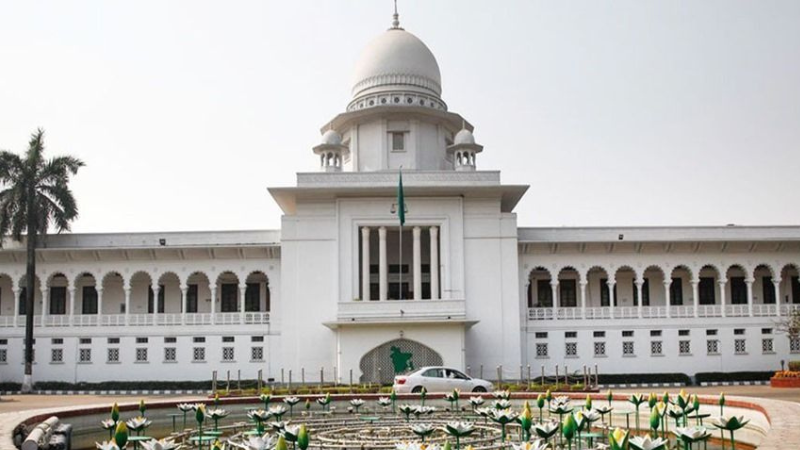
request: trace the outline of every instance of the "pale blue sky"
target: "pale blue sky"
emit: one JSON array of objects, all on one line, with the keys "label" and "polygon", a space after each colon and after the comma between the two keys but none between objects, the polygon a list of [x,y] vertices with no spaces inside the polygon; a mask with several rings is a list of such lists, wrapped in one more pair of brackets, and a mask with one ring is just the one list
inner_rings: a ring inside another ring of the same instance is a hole
[{"label": "pale blue sky", "polygon": [[[400,0],[401,25],[424,40],[437,57],[443,76],[443,96],[452,111],[461,113],[476,126],[476,139],[486,147],[478,160],[480,169],[501,169],[504,183],[532,185],[517,209],[520,226],[755,224],[800,224],[800,2],[796,1],[448,1]],[[265,187],[294,185],[296,172],[317,170],[311,147],[319,141],[319,127],[344,109],[349,99],[351,70],[362,48],[391,24],[391,0],[214,2],[193,0],[120,2],[8,1],[0,2],[0,148],[21,151],[35,127],[45,127],[50,152],[76,154],[88,163],[73,183],[82,213],[73,230],[80,232],[279,228],[281,214]]]}]

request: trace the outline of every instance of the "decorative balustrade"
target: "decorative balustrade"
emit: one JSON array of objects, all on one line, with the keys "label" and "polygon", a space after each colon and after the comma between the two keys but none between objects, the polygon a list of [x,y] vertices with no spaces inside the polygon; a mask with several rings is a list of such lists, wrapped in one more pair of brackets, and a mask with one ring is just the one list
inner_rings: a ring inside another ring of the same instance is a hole
[{"label": "decorative balustrade", "polygon": [[725,309],[727,317],[745,317],[749,316],[749,308],[747,304],[738,304],[734,305],[726,305]]},{"label": "decorative balustrade", "polygon": [[[631,307],[589,307],[585,308],[573,307],[554,308],[550,307],[538,307],[528,308],[527,318],[532,321],[539,320],[579,320],[636,319],[640,318],[638,306]],[[695,317],[695,307],[691,305],[674,305],[669,307],[665,306],[642,306],[641,311],[641,319],[652,319],[671,318],[675,319],[696,318],[723,318],[723,307],[719,305],[698,305]],[[774,304],[752,304],[753,317],[778,317],[779,306]],[[750,307],[746,304],[724,306],[725,317],[750,317]],[[786,316],[795,311],[800,311],[800,304],[795,305],[780,305],[780,315]]]},{"label": "decorative balustrade", "polygon": [[777,316],[777,305],[773,304],[753,304],[753,316],[758,317],[762,317]]},{"label": "decorative balustrade", "polygon": [[[38,315],[34,317],[34,325],[40,327],[44,321],[44,326],[56,328],[71,327],[126,326],[193,326],[218,324],[227,325],[245,324],[250,325],[270,324],[270,312],[246,312],[242,314],[238,312],[231,313],[217,313],[213,315],[209,313],[190,313],[184,314],[176,313],[142,314],[106,314],[102,315],[94,314],[80,314],[72,315],[56,314],[44,316]],[[25,316],[0,315],[0,328],[25,327]]]},{"label": "decorative balustrade", "polygon": [[611,319],[611,314],[610,307],[595,307],[593,308],[586,308],[585,318],[590,319]]},{"label": "decorative balustrade", "polygon": [[668,318],[667,310],[667,306],[644,306],[642,309],[642,318]]},{"label": "decorative balustrade", "polygon": [[698,305],[698,317],[704,318],[709,317],[722,317],[722,310],[721,306],[715,305]]},{"label": "decorative balustrade", "polygon": [[397,320],[438,320],[442,319],[451,320],[466,318],[466,301],[457,299],[438,299],[436,300],[396,300],[374,301],[344,301],[339,303],[337,317],[341,321],[353,321],[362,320],[366,321]]}]

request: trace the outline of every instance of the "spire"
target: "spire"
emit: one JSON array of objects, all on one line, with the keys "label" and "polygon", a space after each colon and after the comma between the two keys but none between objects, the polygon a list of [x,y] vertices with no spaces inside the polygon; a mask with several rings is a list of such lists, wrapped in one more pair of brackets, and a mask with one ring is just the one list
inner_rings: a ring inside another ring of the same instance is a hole
[{"label": "spire", "polygon": [[392,29],[398,29],[400,28],[399,15],[397,9],[397,0],[394,0],[394,11],[392,25]]}]

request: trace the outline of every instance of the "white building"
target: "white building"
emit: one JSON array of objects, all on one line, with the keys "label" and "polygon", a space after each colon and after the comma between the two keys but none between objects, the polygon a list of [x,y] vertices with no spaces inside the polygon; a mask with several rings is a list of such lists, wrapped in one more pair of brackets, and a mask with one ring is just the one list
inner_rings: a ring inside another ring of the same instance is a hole
[{"label": "white building", "polygon": [[[284,212],[281,230],[184,233],[77,234],[50,236],[38,253],[35,323],[35,380],[69,381],[210,379],[212,370],[236,372],[252,379],[260,368],[268,378],[299,377],[347,380],[351,371],[360,380],[390,379],[395,369],[390,353],[411,353],[412,364],[445,363],[493,379],[501,365],[505,378],[519,378],[520,367],[561,366],[598,366],[601,372],[617,373],[767,370],[800,349],[800,344],[775,333],[775,322],[800,305],[800,227],[518,228],[514,209],[528,187],[502,184],[499,171],[477,170],[477,159],[483,147],[475,143],[470,122],[446,108],[437,60],[421,40],[399,27],[396,17],[392,27],[368,45],[356,67],[351,100],[345,111],[323,126],[321,143],[312,150],[321,167],[316,173],[298,173],[296,186],[269,189]],[[9,241],[0,252],[0,379],[20,381],[23,373],[24,297],[25,248]],[[401,237],[397,214],[398,168],[403,168],[407,214]]]}]

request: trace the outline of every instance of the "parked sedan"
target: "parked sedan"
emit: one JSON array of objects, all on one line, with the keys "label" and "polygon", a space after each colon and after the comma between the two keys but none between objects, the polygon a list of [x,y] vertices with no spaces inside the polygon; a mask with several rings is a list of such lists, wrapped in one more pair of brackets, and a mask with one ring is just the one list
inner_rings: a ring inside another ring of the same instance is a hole
[{"label": "parked sedan", "polygon": [[399,393],[419,393],[424,386],[428,392],[448,392],[454,389],[458,389],[463,392],[488,392],[493,390],[493,385],[489,382],[485,380],[470,377],[458,370],[445,367],[424,367],[406,374],[395,376],[393,388]]}]

